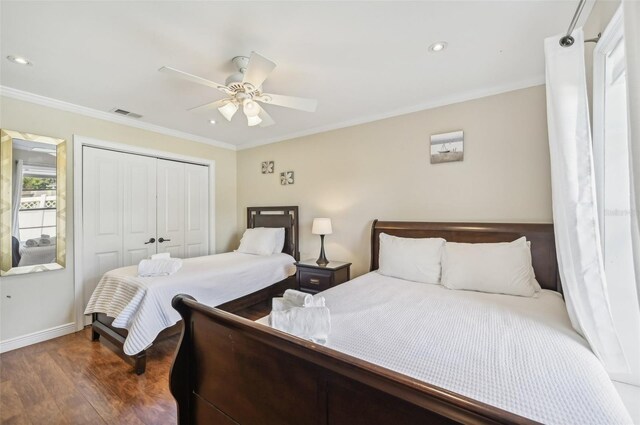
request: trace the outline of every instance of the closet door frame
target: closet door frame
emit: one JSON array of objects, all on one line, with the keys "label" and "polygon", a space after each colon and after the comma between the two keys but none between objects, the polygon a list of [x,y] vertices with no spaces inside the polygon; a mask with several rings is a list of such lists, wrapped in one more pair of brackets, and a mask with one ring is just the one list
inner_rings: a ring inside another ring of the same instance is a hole
[{"label": "closet door frame", "polygon": [[85,326],[85,319],[83,307],[84,294],[82,261],[77,259],[83,259],[83,235],[82,231],[83,221],[83,196],[82,175],[83,163],[82,150],[83,146],[111,150],[126,153],[153,157],[161,159],[184,162],[208,167],[209,181],[209,241],[208,246],[209,254],[215,253],[215,242],[216,238],[215,227],[215,160],[210,160],[178,154],[160,150],[145,148],[78,135],[73,135],[73,142],[73,244],[73,253],[75,312],[75,324],[77,332]]}]

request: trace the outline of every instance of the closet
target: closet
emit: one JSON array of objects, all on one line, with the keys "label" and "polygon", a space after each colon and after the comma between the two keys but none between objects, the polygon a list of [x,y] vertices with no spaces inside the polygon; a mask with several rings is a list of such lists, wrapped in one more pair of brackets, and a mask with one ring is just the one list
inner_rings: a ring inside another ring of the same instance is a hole
[{"label": "closet", "polygon": [[185,258],[209,255],[209,168],[206,166],[92,147],[82,146],[82,203],[83,281],[85,306],[102,275],[112,269],[133,265],[155,253],[169,252],[172,257]]}]

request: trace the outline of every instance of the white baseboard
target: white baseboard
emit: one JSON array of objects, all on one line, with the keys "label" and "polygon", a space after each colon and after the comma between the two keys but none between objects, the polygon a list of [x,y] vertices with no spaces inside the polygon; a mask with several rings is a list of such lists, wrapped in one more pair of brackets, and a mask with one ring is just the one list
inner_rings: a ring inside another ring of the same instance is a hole
[{"label": "white baseboard", "polygon": [[21,336],[9,339],[4,341],[0,341],[0,353],[6,352],[41,342],[76,332],[75,322],[72,322],[44,330]]}]

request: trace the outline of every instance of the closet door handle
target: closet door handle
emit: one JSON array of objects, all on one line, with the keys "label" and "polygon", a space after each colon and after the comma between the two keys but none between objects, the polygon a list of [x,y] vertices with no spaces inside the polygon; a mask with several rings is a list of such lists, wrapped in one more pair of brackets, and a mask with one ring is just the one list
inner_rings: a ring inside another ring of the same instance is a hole
[{"label": "closet door handle", "polygon": [[159,244],[160,243],[171,241],[170,239],[165,239],[161,237],[158,240]]},{"label": "closet door handle", "polygon": [[150,240],[144,243],[145,244],[155,243],[155,240],[156,242],[155,238],[151,237],[153,238],[148,239]]}]

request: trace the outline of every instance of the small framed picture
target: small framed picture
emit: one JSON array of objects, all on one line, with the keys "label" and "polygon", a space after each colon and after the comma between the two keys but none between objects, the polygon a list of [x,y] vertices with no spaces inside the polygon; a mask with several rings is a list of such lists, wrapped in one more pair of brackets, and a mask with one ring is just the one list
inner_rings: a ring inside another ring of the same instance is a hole
[{"label": "small framed picture", "polygon": [[294,171],[288,171],[280,173],[280,177],[281,185],[289,185],[294,184]]},{"label": "small framed picture", "polygon": [[450,162],[462,161],[464,156],[464,134],[462,130],[447,133],[432,135],[430,142],[430,163],[434,164]]},{"label": "small framed picture", "polygon": [[266,161],[262,162],[262,174],[270,174],[274,173],[274,161]]}]

